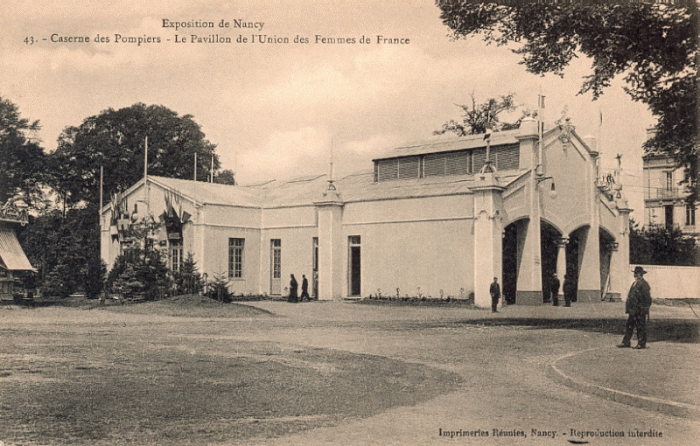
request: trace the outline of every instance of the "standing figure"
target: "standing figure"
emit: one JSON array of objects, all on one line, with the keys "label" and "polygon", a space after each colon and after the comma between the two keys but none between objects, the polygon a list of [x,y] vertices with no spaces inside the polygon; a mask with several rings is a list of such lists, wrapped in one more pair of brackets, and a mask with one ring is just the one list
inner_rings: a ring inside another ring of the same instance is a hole
[{"label": "standing figure", "polygon": [[288,299],[289,304],[290,303],[294,303],[298,302],[298,297],[297,293],[298,287],[298,283],[295,278],[293,274],[291,274],[290,287],[290,291]]},{"label": "standing figure", "polygon": [[302,276],[301,294],[300,297],[300,301],[303,302],[305,298],[310,301],[311,299],[308,293],[308,281],[304,274]]},{"label": "standing figure", "polygon": [[575,301],[576,289],[576,283],[567,275],[564,276],[563,290],[565,301],[565,307],[570,307],[572,301]]},{"label": "standing figure", "polygon": [[626,325],[626,331],[621,344],[617,346],[623,348],[627,348],[631,347],[631,340],[635,326],[637,331],[637,337],[638,341],[636,349],[642,349],[646,348],[647,337],[646,328],[646,321],[650,308],[652,302],[650,294],[650,286],[642,276],[647,272],[640,266],[636,266],[633,272],[635,280],[632,285],[628,294],[626,304],[626,311],[628,318]]},{"label": "standing figure", "polygon": [[500,298],[501,293],[499,283],[498,285],[497,279],[495,276],[493,282],[490,286],[490,291],[492,302],[492,312],[496,313],[497,311],[498,302]]},{"label": "standing figure", "polygon": [[556,272],[553,276],[550,289],[551,291],[553,306],[558,306],[559,303],[558,294],[560,287],[560,282],[556,274]]}]

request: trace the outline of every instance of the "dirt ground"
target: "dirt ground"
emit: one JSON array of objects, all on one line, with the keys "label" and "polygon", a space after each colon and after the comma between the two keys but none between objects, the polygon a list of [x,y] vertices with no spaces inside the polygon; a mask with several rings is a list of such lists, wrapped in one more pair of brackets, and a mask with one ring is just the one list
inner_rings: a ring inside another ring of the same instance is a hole
[{"label": "dirt ground", "polygon": [[[279,436],[306,429],[338,423],[341,419],[370,416],[395,406],[414,405],[451,390],[462,381],[456,373],[381,357],[320,348],[292,347],[265,341],[216,341],[212,338],[222,332],[221,321],[203,321],[201,317],[270,318],[270,313],[251,307],[194,302],[195,307],[172,301],[91,310],[42,308],[37,310],[5,309],[10,313],[20,313],[27,325],[0,328],[0,394],[0,440],[7,444],[155,444],[186,445],[230,442],[258,436]],[[180,316],[187,310],[193,321],[167,319],[173,315]],[[72,321],[61,318],[69,312]]]},{"label": "dirt ground", "polygon": [[[434,444],[446,441],[439,432],[460,428],[513,429],[551,428],[561,434],[574,426],[593,428],[651,426],[676,440],[672,443],[636,442],[628,444],[690,444],[700,431],[696,422],[658,415],[582,395],[552,383],[546,376],[546,365],[567,352],[587,349],[615,341],[624,318],[573,318],[557,309],[554,317],[493,318],[487,311],[459,308],[387,308],[339,303],[310,303],[295,305],[273,302],[240,306],[205,302],[165,302],[105,308],[0,308],[0,445],[70,445],[348,444]],[[667,341],[697,339],[697,324],[691,319],[680,319],[666,327]],[[516,438],[491,438],[486,442],[464,444],[520,444]],[[530,436],[524,444],[541,444]],[[675,317],[676,308],[664,309]]]}]

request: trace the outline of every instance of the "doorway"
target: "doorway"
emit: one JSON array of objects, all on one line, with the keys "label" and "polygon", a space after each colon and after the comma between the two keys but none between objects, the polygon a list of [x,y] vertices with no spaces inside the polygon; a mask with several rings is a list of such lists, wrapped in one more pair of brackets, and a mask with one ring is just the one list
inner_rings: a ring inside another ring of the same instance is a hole
[{"label": "doorway", "polygon": [[360,236],[349,236],[349,296],[361,296],[361,241]]},{"label": "doorway", "polygon": [[281,239],[271,239],[271,275],[270,294],[276,296],[281,295]]},{"label": "doorway", "polygon": [[319,268],[319,241],[318,237],[313,237],[312,248],[312,298],[318,300],[318,284],[319,278],[318,274]]}]

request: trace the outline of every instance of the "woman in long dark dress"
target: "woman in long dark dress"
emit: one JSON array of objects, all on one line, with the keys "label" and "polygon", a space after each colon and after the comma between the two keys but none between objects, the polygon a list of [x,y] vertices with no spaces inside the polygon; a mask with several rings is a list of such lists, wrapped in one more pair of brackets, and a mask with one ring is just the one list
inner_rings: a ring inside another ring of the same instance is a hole
[{"label": "woman in long dark dress", "polygon": [[290,287],[290,291],[288,299],[289,304],[290,303],[294,303],[298,302],[298,284],[293,274],[291,274]]}]

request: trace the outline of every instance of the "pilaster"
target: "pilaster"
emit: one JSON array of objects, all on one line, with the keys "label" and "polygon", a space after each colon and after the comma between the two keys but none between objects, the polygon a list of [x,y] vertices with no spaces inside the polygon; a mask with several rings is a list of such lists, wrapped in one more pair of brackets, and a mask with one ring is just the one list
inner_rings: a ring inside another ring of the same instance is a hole
[{"label": "pilaster", "polygon": [[537,168],[540,162],[538,152],[539,139],[538,122],[531,118],[526,118],[521,123],[519,137],[521,168],[530,168],[530,176],[527,187],[527,203],[529,210],[529,220],[527,224],[522,226],[524,231],[518,231],[518,253],[520,260],[518,271],[516,299],[516,304],[535,305],[543,304],[541,268],[541,202],[539,194]]},{"label": "pilaster", "polygon": [[[563,280],[566,273],[566,247],[569,241],[568,237],[562,237],[557,240],[558,251],[557,256],[556,273],[561,284],[563,284]],[[563,290],[563,286],[560,286],[558,293],[559,298],[562,302],[564,293]]]},{"label": "pilaster", "polygon": [[622,195],[616,202],[618,208],[617,225],[617,249],[612,251],[611,259],[610,284],[610,292],[614,297],[619,296],[622,300],[626,300],[627,292],[627,286],[631,280],[629,256],[630,249],[629,230],[629,216],[632,211],[629,207],[626,199]]},{"label": "pilaster", "polygon": [[318,287],[318,300],[331,300],[343,298],[342,268],[343,262],[342,215],[344,204],[332,181],[328,185],[319,201],[314,202],[318,213],[319,268]]},{"label": "pilaster", "polygon": [[[505,189],[500,183],[494,171],[484,169],[478,177],[478,181],[472,189],[474,193],[474,214],[475,218],[474,229],[474,285],[475,305],[486,308],[491,307],[491,299],[489,289],[494,277],[498,280],[502,284],[502,218],[503,214],[502,193]],[[503,303],[502,297],[498,305]]]}]

